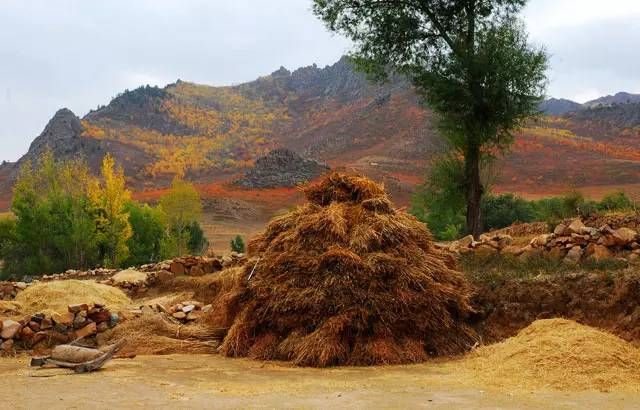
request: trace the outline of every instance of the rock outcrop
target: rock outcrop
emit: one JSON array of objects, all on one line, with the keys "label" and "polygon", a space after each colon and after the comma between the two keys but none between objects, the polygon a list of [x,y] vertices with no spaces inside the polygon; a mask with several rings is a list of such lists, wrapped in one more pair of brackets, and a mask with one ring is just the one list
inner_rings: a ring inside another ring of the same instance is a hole
[{"label": "rock outcrop", "polygon": [[330,168],[313,160],[304,158],[292,151],[287,149],[277,149],[270,152],[257,160],[253,168],[248,171],[243,178],[236,181],[235,184],[242,187],[251,189],[260,188],[291,187],[307,182],[327,172]]}]

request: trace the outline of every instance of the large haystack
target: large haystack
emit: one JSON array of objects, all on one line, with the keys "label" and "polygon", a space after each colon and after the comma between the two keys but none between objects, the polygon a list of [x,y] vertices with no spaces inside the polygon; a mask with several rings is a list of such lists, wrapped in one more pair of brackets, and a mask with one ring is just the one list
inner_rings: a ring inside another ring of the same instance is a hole
[{"label": "large haystack", "polygon": [[257,264],[249,263],[243,274],[236,277],[234,284],[223,289],[214,307],[217,317],[214,325],[231,327],[220,350],[227,356],[248,356],[253,358],[289,360],[305,366],[362,365],[421,362],[431,355],[448,355],[464,352],[476,342],[476,335],[464,322],[470,311],[469,289],[462,275],[453,269],[453,262],[435,248],[431,236],[423,224],[403,211],[394,209],[381,186],[365,178],[335,173],[305,190],[308,203],[271,222],[264,233],[250,242],[249,255],[260,258]]}]

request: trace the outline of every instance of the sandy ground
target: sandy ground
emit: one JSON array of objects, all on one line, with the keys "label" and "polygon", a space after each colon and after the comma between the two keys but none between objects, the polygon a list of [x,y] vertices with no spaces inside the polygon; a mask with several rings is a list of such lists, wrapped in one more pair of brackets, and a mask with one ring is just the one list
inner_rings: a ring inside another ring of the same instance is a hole
[{"label": "sandy ground", "polygon": [[282,364],[257,362],[243,359],[229,359],[217,356],[175,355],[158,357],[143,356],[133,359],[113,360],[102,370],[93,374],[76,375],[61,369],[38,370],[27,367],[28,358],[0,359],[0,408],[23,409],[113,409],[117,408],[134,409],[265,408],[454,408],[485,409],[507,408],[528,409],[536,408],[547,409],[582,408],[615,409],[640,408],[640,396],[621,393],[510,392],[488,390],[461,382],[452,363],[443,364],[433,363],[417,365],[363,368],[311,369],[290,367]]}]

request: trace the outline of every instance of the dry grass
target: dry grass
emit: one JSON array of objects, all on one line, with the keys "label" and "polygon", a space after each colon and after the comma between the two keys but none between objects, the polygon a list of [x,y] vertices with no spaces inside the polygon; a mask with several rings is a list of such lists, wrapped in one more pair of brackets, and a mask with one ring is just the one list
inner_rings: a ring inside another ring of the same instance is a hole
[{"label": "dry grass", "polygon": [[[273,220],[264,232],[249,243],[249,252],[254,258],[241,270],[229,275],[222,281],[207,285],[211,294],[218,293],[210,322],[217,326],[230,328],[220,351],[227,356],[248,356],[253,358],[288,360],[304,366],[363,365],[419,362],[431,355],[448,355],[463,352],[476,342],[477,335],[463,322],[471,310],[469,303],[470,290],[463,276],[454,269],[455,262],[436,248],[425,226],[407,213],[394,209],[381,186],[363,177],[333,174],[304,190],[309,203]],[[247,279],[255,266],[251,281]]]},{"label": "dry grass", "polygon": [[171,322],[161,314],[149,314],[125,321],[114,328],[106,338],[104,343],[109,343],[122,339],[126,339],[127,345],[122,349],[121,355],[135,354],[156,355],[183,353],[190,353],[194,354],[205,353],[215,353],[220,335],[219,331],[208,326],[195,323],[187,325],[178,324]]},{"label": "dry grass", "polygon": [[124,292],[117,288],[106,285],[99,284],[94,281],[65,280],[61,281],[42,282],[32,285],[17,295],[15,301],[22,306],[22,313],[26,314],[30,314],[47,311],[66,312],[68,305],[84,303],[100,303],[105,305],[111,310],[115,310],[129,305],[131,301]]},{"label": "dry grass", "polygon": [[537,320],[515,336],[501,343],[480,348],[462,360],[450,363],[457,371],[461,371],[461,379],[465,375],[475,383],[502,389],[533,390],[548,389],[568,391],[611,391],[618,390],[639,392],[640,388],[640,351],[629,343],[611,334],[564,319]]}]

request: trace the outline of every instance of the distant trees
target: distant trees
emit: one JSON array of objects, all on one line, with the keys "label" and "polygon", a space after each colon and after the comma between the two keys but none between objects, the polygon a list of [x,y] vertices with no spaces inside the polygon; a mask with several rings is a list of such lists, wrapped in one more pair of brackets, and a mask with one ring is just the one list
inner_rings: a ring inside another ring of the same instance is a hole
[{"label": "distant trees", "polygon": [[529,45],[526,32],[516,16],[528,1],[524,0],[416,0],[390,1],[367,0],[314,0],[314,11],[326,24],[330,30],[342,33],[356,42],[356,51],[351,55],[357,66],[378,79],[385,79],[392,70],[407,76],[432,110],[439,114],[441,132],[453,149],[463,160],[461,189],[466,199],[466,230],[476,236],[481,233],[481,202],[485,191],[481,179],[481,164],[484,157],[491,156],[509,146],[512,140],[511,132],[537,111],[545,91],[547,59],[546,53]]},{"label": "distant trees", "polygon": [[100,177],[93,177],[84,161],[57,162],[49,151],[37,161],[23,165],[15,185],[11,216],[0,218],[0,259],[4,264],[2,272],[5,276],[38,275],[64,271],[68,269],[84,269],[97,266],[121,267],[153,262],[187,253],[198,254],[207,250],[208,244],[199,222],[202,210],[199,196],[193,185],[181,180],[176,180],[167,194],[162,197],[158,206],[143,205],[131,200],[131,193],[126,189],[124,173],[109,154],[103,159]]}]

